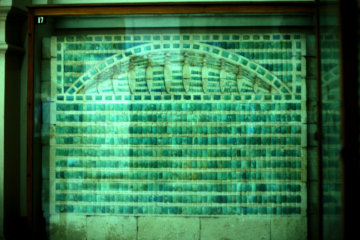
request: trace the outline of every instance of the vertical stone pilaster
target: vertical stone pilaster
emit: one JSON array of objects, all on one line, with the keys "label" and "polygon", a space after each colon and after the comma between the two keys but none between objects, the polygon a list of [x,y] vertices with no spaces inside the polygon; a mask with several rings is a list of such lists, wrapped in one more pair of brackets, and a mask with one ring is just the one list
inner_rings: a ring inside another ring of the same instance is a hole
[{"label": "vertical stone pilaster", "polygon": [[22,43],[16,38],[17,34],[22,29],[22,25],[26,19],[23,4],[28,4],[27,0],[20,2],[22,3],[11,0],[1,1],[0,8],[0,239],[4,239],[5,235],[20,236],[21,233],[14,231],[15,227],[21,228],[24,227],[18,224],[21,217],[19,208],[20,196],[20,166],[19,139],[20,132],[19,127],[20,105],[19,94],[22,62],[24,51]]},{"label": "vertical stone pilaster", "polygon": [[0,20],[0,239],[4,238],[3,233],[4,235],[4,128],[5,106],[5,55],[8,47],[5,41],[5,30],[6,20],[9,8],[5,10],[1,5]]}]

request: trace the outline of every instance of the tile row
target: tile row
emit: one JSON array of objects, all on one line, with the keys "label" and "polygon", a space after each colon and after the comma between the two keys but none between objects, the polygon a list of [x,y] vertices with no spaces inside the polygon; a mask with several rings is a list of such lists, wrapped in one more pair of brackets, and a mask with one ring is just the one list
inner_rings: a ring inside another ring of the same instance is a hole
[{"label": "tile row", "polygon": [[288,161],[284,160],[256,160],[246,161],[242,160],[236,161],[237,160],[225,161],[204,160],[198,161],[186,160],[182,161],[168,160],[130,160],[126,159],[122,160],[88,160],[68,159],[66,160],[56,160],[56,167],[65,168],[127,168],[134,169],[141,168],[148,169],[167,168],[171,168],[208,169],[229,169],[254,168],[256,169],[269,168],[273,169],[278,168],[301,168],[301,161],[295,160]]},{"label": "tile row", "polygon": [[242,147],[238,149],[229,149],[227,145],[226,149],[165,149],[161,149],[152,147],[151,149],[144,148],[142,149],[137,148],[131,149],[120,149],[122,148],[114,149],[88,148],[61,148],[57,147],[56,152],[56,156],[69,156],[108,157],[112,156],[125,157],[195,157],[238,157],[242,156],[257,157],[279,157],[280,159],[290,157],[302,157],[302,150],[298,147],[287,149],[273,147],[271,148],[262,148],[258,145],[256,149],[245,149]]},{"label": "tile row", "polygon": [[[134,101],[139,101],[143,100],[148,101],[164,101],[168,100],[181,101],[185,100],[188,101],[211,101],[213,100],[218,101],[222,100],[229,101],[243,101],[241,100],[250,101],[280,101],[289,100],[293,101],[296,100],[298,101],[302,99],[301,95],[297,95],[285,94],[284,95],[276,94],[271,95],[267,94],[253,94],[255,93],[241,95],[237,94],[214,94],[210,95],[206,94],[204,95],[199,93],[191,95],[175,94],[170,95],[163,93],[162,94],[158,93],[159,94],[148,95],[150,94],[140,95],[117,95],[113,94],[103,95],[94,94],[88,95],[64,95],[58,94],[56,99],[59,101],[73,102],[74,101],[120,101],[124,100],[129,101],[136,100]],[[69,87],[64,87],[65,92]]]},{"label": "tile row", "polygon": [[302,35],[294,34],[296,35],[290,34],[241,34],[243,35],[235,34],[184,34],[180,35],[168,34],[154,35],[156,34],[145,35],[141,35],[133,34],[131,35],[113,35],[115,36],[107,35],[98,35],[90,36],[92,35],[83,36],[85,35],[75,36],[58,36],[57,39],[58,42],[81,42],[85,41],[89,42],[94,41],[103,41],[107,42],[112,41],[158,41],[167,40],[165,41],[174,40],[228,40],[226,41],[235,40],[292,40],[300,40]]},{"label": "tile row", "polygon": [[216,122],[220,123],[235,122],[301,122],[301,115],[296,113],[292,114],[281,114],[277,113],[269,114],[211,114],[201,114],[197,113],[191,114],[184,114],[180,115],[176,114],[166,114],[162,113],[156,114],[127,114],[129,115],[121,114],[86,114],[86,112],[82,114],[56,114],[56,121],[59,122],[164,122],[162,123],[177,122],[209,123]]},{"label": "tile row", "polygon": [[[208,126],[204,125],[190,126],[123,126],[56,126],[56,132],[57,136],[64,134],[156,134],[156,136],[160,137],[164,134],[180,135],[181,134],[198,134],[196,135],[205,134],[203,135],[212,134],[241,134],[245,135],[260,134],[272,134],[272,137],[278,137],[278,135],[287,134],[285,135],[294,134],[302,134],[302,127],[297,125],[289,126],[290,125],[284,126],[279,125],[275,126],[230,126],[226,127],[222,126]],[[263,137],[268,137],[264,135]]]},{"label": "tile row", "polygon": [[301,214],[301,207],[174,207],[168,206],[164,207],[158,206],[146,206],[142,207],[136,206],[97,206],[89,205],[91,206],[68,205],[56,204],[56,212],[61,213],[94,213],[99,214],[103,213],[110,214],[140,214],[163,215],[167,214],[176,215],[293,215],[297,215]]},{"label": "tile row", "polygon": [[[124,195],[120,194],[95,194],[73,193],[75,194],[67,193],[58,193],[55,197],[55,201],[60,202],[70,202],[97,203],[102,203],[100,202],[108,203],[112,202],[118,204],[123,202],[130,203],[170,203],[203,203],[207,204],[211,203],[232,204],[266,204],[301,203],[301,195],[229,195],[211,195],[207,196],[205,195],[201,196],[197,195],[134,195],[128,194]],[[326,195],[324,201],[327,202],[332,202],[335,200],[332,196]]]},{"label": "tile row", "polygon": [[[236,53],[247,58],[255,60],[263,60],[261,59],[268,60],[296,60],[300,61],[302,57],[301,52],[295,52],[274,51],[268,50],[264,51],[258,50],[252,53],[250,49],[245,49],[241,51],[238,49]],[[63,60],[65,61],[78,61],[88,63],[88,64],[94,61],[102,61],[110,57],[114,56],[116,51],[113,53],[76,53],[76,51],[68,51],[63,54],[57,54],[56,59],[59,61]],[[236,45],[232,48],[239,49],[239,43],[230,43],[230,47]],[[88,46],[87,48],[93,48],[97,47],[100,48],[100,46]],[[123,46],[125,50],[130,47],[127,46]]]},{"label": "tile row", "polygon": [[149,41],[154,40],[152,41],[167,40],[165,41],[174,40],[228,40],[226,41],[235,40],[291,40],[300,40],[302,35],[294,34],[296,35],[290,34],[241,34],[243,35],[235,34],[187,34],[179,35],[169,34],[153,35],[155,34],[147,35],[139,35],[135,34],[133,35],[96,35],[92,36],[90,35],[86,36],[82,35],[78,36],[58,36],[57,39],[58,42],[81,42],[85,41],[89,42],[96,41]]},{"label": "tile row", "polygon": [[134,171],[133,169],[129,169],[129,171],[119,171],[115,172],[101,171],[56,171],[55,175],[57,179],[69,180],[73,179],[90,180],[170,180],[174,181],[181,180],[191,181],[212,180],[230,180],[234,181],[241,180],[241,181],[248,180],[301,180],[301,172],[254,172],[254,170],[251,172],[190,172],[189,170],[176,172],[156,172]]},{"label": "tile row", "polygon": [[[84,64],[79,64],[81,60],[77,60],[77,65],[66,65],[67,64],[72,64],[65,61],[65,65],[61,65],[57,65],[57,72],[72,73],[84,73],[90,70],[94,65],[90,63],[84,62]],[[269,63],[261,65],[267,69],[267,70],[279,72],[284,72],[301,71],[301,64],[285,63]],[[215,81],[219,81],[217,74],[218,69],[209,68],[209,76],[215,76],[209,80]],[[146,69],[146,64],[144,67],[136,70],[140,73],[137,77],[136,75],[136,80],[140,79],[145,80],[143,77]],[[176,76],[177,71],[173,70],[172,72],[174,75],[172,80],[183,80],[181,75]],[[192,74],[192,80],[202,80],[199,77],[195,78],[196,75],[200,75],[199,74]],[[153,72],[154,76],[162,76],[164,72]],[[252,54],[248,53],[240,54],[241,55],[249,58]],[[200,65],[196,66],[192,66],[199,68],[202,66]],[[123,71],[123,77],[127,76]],[[159,78],[156,80],[163,80],[163,78]],[[111,71],[107,73],[111,76]],[[266,59],[265,57],[261,59]],[[159,66],[162,67],[164,66]]]},{"label": "tile row", "polygon": [[[96,145],[165,145],[171,145],[175,146],[184,145],[301,145],[301,137],[230,137],[197,137],[193,136],[183,137],[178,137],[174,136],[168,137],[149,137],[145,135],[144,136],[134,137],[118,137],[120,136],[112,137],[109,136],[105,137],[87,137],[83,136],[77,137],[73,136],[63,137],[56,137],[56,144],[65,144]],[[326,142],[330,142],[328,138]]]},{"label": "tile row", "polygon": [[155,104],[149,103],[117,103],[113,104],[97,103],[86,103],[72,103],[68,104],[58,103],[56,105],[56,110],[59,111],[168,111],[236,111],[282,111],[301,110],[301,104],[299,103],[239,103],[170,103]]},{"label": "tile row", "polygon": [[[217,41],[218,42],[201,42],[203,43],[217,47],[225,49],[251,49],[255,50],[264,49],[268,50],[269,49],[288,49],[292,50],[293,46],[294,43],[290,41],[249,41],[229,42],[224,42],[226,41],[221,42]],[[301,46],[301,42],[300,44],[296,44],[297,47],[298,45],[300,50]]]},{"label": "tile row", "polygon": [[[95,191],[99,193],[103,193],[107,191],[122,192],[127,192],[130,194],[133,192],[177,192],[178,194],[182,194],[182,192],[211,193],[218,193],[222,192],[235,193],[241,192],[245,193],[252,192],[289,192],[294,193],[301,192],[301,184],[291,184],[287,183],[283,184],[275,183],[237,183],[235,182],[226,184],[224,183],[201,183],[197,182],[191,183],[178,183],[174,182],[170,183],[143,183],[139,181],[132,183],[116,183],[82,182],[73,182],[67,181],[65,182],[56,182],[55,186],[56,192],[65,191]],[[331,191],[332,190],[340,190],[340,186],[325,184],[325,190]]]}]

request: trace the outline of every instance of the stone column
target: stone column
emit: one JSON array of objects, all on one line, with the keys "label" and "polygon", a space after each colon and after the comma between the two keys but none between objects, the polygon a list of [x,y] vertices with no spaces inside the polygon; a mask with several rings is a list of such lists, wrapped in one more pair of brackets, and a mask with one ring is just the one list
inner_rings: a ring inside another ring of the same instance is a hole
[{"label": "stone column", "polygon": [[0,239],[4,238],[3,232],[4,234],[4,127],[5,97],[5,55],[8,47],[5,41],[5,32],[6,20],[8,12],[10,8],[9,6],[0,6]]},{"label": "stone column", "polygon": [[21,234],[15,231],[9,230],[9,226],[14,226],[17,221],[21,228],[20,217],[20,192],[19,188],[20,182],[20,170],[19,166],[20,162],[19,144],[20,144],[19,124],[20,114],[20,85],[21,71],[24,64],[24,50],[23,45],[24,41],[22,32],[26,17],[25,5],[30,4],[29,0],[22,1],[16,0],[2,0],[0,3],[0,239],[4,239],[5,235],[4,231],[8,231],[12,235],[17,234]]}]

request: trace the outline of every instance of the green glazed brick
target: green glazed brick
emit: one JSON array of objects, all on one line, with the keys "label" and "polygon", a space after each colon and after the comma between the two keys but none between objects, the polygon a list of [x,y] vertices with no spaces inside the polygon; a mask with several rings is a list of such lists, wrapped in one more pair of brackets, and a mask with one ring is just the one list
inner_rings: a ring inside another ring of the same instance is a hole
[{"label": "green glazed brick", "polygon": [[84,41],[85,41],[85,36],[76,36],[76,40],[77,42]]},{"label": "green glazed brick", "polygon": [[94,40],[97,41],[102,41],[103,37],[101,36],[95,36]]},{"label": "green glazed brick", "polygon": [[[75,38],[74,40],[74,37],[67,37],[66,40],[68,42],[74,42]],[[68,44],[65,46],[75,46],[72,44]]]},{"label": "green glazed brick", "polygon": [[[200,36],[198,35],[193,35],[192,38],[193,40],[198,41],[200,40]],[[170,40],[170,37],[169,38]]]},{"label": "green glazed brick", "polygon": [[64,42],[65,41],[65,37],[63,36],[58,36],[57,38],[57,42]]},{"label": "green glazed brick", "polygon": [[224,40],[230,40],[230,36],[228,35],[223,35],[222,38]]},{"label": "green glazed brick", "polygon": [[147,206],[143,207],[135,206],[122,206],[118,207],[112,206],[81,206],[65,205],[57,204],[56,207],[56,212],[69,213],[105,213],[128,214],[168,214],[201,215],[255,215],[276,214],[280,215],[299,214],[301,211],[299,207],[274,207],[270,208],[262,207],[159,207]]}]

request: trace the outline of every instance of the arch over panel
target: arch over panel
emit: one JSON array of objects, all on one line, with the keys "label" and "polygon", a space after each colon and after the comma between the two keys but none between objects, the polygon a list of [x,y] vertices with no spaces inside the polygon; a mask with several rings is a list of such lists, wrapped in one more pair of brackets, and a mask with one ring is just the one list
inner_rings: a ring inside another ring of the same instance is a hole
[{"label": "arch over panel", "polygon": [[[116,82],[120,80],[127,82],[127,91],[132,93],[139,92],[166,92],[170,93],[175,92],[188,92],[199,91],[199,86],[204,93],[211,90],[214,92],[262,92],[282,94],[290,94],[292,93],[288,86],[272,73],[260,65],[246,58],[217,47],[199,43],[173,44],[172,48],[169,44],[154,44],[153,43],[134,47],[123,52],[110,57],[93,67],[77,79],[65,93],[68,94],[73,94],[91,91],[102,92],[110,91],[117,92]],[[176,83],[179,87],[175,88],[173,83],[176,79],[181,81]],[[155,81],[157,81],[158,88],[153,88]],[[150,76],[155,79],[150,80]],[[126,87],[121,90],[126,91]]]}]

